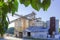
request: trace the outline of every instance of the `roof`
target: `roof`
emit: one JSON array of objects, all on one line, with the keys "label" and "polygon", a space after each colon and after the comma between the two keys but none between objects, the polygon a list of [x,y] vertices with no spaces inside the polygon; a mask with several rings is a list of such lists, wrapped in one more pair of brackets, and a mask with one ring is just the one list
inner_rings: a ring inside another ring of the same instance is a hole
[{"label": "roof", "polygon": [[10,23],[14,22],[19,19],[22,18],[26,18],[28,20],[32,20],[27,18],[27,17],[31,16],[30,17],[34,15],[37,15],[33,12],[29,14],[24,16],[17,14],[13,14],[16,16],[17,16],[19,17],[14,20],[10,21]]},{"label": "roof", "polygon": [[34,15],[37,15],[33,12],[27,15],[24,16],[29,17],[30,17]]},{"label": "roof", "polygon": [[29,32],[47,32],[48,30],[48,28],[46,28],[48,27],[44,28],[40,26],[39,27],[37,26],[31,26],[24,31]]}]

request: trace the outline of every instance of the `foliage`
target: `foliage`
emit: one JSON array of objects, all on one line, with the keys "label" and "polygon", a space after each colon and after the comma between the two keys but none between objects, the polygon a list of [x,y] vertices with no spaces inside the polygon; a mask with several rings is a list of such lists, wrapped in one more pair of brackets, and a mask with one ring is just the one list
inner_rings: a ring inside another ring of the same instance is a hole
[{"label": "foliage", "polygon": [[[8,13],[12,13],[10,14],[14,15],[14,13],[18,11],[18,0],[0,0],[0,34],[4,34],[8,27],[8,21],[6,19]],[[21,4],[23,4],[27,7],[29,5],[31,5],[34,9],[38,11],[39,11],[42,7],[44,11],[48,9],[50,5],[51,1],[52,0],[43,0],[41,3],[41,0],[19,0]]]},{"label": "foliage", "polygon": [[60,29],[59,27],[59,31],[60,33]]},{"label": "foliage", "polygon": [[[29,6],[29,3],[35,10],[39,11],[41,8],[45,11],[48,9],[51,3],[51,0],[42,0],[44,1],[40,0],[20,0],[20,3],[26,5],[24,6]],[[41,1],[42,1],[42,2],[41,3]]]},{"label": "foliage", "polygon": [[5,2],[4,0],[0,0],[0,34],[3,35],[6,31],[8,27],[8,21],[6,19],[8,13],[12,13],[12,16],[18,9],[18,1],[16,0],[8,0]]}]

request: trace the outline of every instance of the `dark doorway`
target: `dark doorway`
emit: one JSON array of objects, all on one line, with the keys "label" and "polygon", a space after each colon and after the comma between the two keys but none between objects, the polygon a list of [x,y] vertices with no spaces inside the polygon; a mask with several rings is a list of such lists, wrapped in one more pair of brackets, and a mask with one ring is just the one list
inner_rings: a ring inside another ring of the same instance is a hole
[{"label": "dark doorway", "polygon": [[28,31],[27,34],[30,38],[31,34],[30,31],[29,33]]},{"label": "dark doorway", "polygon": [[19,37],[22,38],[23,37],[23,33],[21,32],[19,32]]}]

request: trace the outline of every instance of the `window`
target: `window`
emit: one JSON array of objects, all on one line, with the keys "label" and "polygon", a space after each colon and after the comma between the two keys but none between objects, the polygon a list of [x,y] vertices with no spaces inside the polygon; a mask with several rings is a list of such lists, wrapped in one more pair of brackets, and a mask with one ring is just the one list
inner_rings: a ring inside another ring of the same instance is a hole
[{"label": "window", "polygon": [[27,32],[27,36],[30,37],[31,35],[31,33],[29,32]]}]

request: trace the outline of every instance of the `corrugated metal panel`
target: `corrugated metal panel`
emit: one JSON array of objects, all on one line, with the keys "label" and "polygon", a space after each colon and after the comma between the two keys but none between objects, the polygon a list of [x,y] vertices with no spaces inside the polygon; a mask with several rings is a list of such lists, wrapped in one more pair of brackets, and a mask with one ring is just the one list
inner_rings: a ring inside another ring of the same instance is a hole
[{"label": "corrugated metal panel", "polygon": [[31,32],[44,32],[49,30],[46,28],[36,26],[32,26],[28,28],[24,31]]}]

